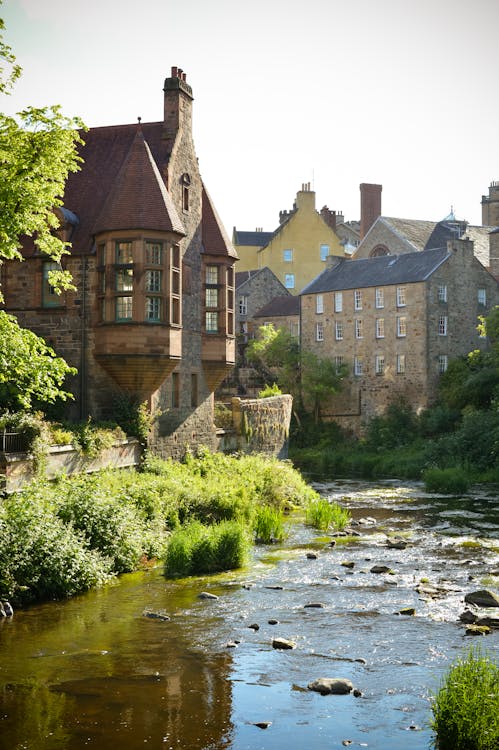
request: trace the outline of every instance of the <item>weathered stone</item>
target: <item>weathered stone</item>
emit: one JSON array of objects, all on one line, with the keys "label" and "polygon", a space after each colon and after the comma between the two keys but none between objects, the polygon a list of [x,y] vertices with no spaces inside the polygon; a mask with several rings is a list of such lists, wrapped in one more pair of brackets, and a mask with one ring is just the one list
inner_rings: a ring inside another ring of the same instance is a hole
[{"label": "weathered stone", "polygon": [[219,598],[217,595],[207,592],[201,592],[198,596],[199,599],[213,600],[217,600]]},{"label": "weathered stone", "polygon": [[296,648],[296,644],[292,641],[282,638],[276,638],[272,640],[272,646],[274,649],[285,650],[290,650]]},{"label": "weathered stone", "polygon": [[344,567],[350,569],[352,569],[355,565],[356,564],[352,561],[343,561],[339,564]]},{"label": "weathered stone", "polygon": [[248,625],[249,628],[255,631],[258,631],[260,627],[259,624],[255,623]]},{"label": "weathered stone", "polygon": [[464,597],[465,602],[474,604],[480,607],[499,607],[499,596],[491,591],[486,589],[469,593]]},{"label": "weathered stone", "polygon": [[313,552],[308,552],[306,555],[307,559],[314,559],[314,560],[318,558],[318,557],[317,553]]},{"label": "weathered stone", "polygon": [[377,574],[388,573],[391,571],[390,567],[389,567],[385,565],[376,565],[372,567],[371,566],[370,572],[373,573]]},{"label": "weathered stone", "polygon": [[144,616],[150,619],[155,619],[163,621],[169,621],[170,617],[165,613],[160,611],[155,611],[145,610],[143,613]]},{"label": "weathered stone", "polygon": [[325,606],[326,605],[320,602],[311,602],[304,605],[304,608],[324,608]]},{"label": "weathered stone", "polygon": [[470,624],[466,627],[466,635],[475,636],[486,635],[490,634],[491,630],[488,626],[484,625]]},{"label": "weathered stone", "polygon": [[407,542],[403,539],[396,537],[388,538],[385,545],[389,548],[402,550],[407,547]]},{"label": "weathered stone", "polygon": [[272,725],[272,722],[270,721],[263,721],[261,722],[254,722],[254,726],[255,726],[261,729],[266,729]]},{"label": "weathered stone", "polygon": [[336,694],[347,694],[353,691],[353,685],[351,681],[345,678],[319,678],[308,684],[308,689],[323,694],[321,695]]},{"label": "weathered stone", "polygon": [[459,619],[461,622],[471,624],[476,622],[477,620],[477,615],[470,610],[466,609],[468,610],[464,610],[459,616]]},{"label": "weathered stone", "polygon": [[272,618],[268,620],[268,624],[272,625],[276,625],[279,624],[279,621],[276,619]]},{"label": "weathered stone", "polygon": [[402,615],[411,616],[415,615],[416,611],[414,607],[406,607],[399,610],[397,614]]}]

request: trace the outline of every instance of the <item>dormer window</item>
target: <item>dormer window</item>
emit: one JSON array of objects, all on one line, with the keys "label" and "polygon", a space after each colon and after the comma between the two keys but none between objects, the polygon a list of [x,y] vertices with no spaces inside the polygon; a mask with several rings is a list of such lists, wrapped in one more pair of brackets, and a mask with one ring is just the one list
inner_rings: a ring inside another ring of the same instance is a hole
[{"label": "dormer window", "polygon": [[181,178],[182,196],[182,208],[184,212],[189,212],[189,191],[191,183],[190,177],[188,173],[184,173]]}]

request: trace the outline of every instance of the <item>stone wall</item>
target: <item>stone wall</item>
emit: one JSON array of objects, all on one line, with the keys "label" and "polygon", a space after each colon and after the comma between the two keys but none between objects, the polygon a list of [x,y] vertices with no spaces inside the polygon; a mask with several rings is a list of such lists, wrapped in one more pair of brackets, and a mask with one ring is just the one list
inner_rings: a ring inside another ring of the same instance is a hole
[{"label": "stone wall", "polygon": [[289,429],[292,409],[292,395],[283,395],[262,399],[241,399],[236,397],[232,399],[233,424],[237,438],[237,449],[244,453],[260,453],[286,459],[288,452]]}]

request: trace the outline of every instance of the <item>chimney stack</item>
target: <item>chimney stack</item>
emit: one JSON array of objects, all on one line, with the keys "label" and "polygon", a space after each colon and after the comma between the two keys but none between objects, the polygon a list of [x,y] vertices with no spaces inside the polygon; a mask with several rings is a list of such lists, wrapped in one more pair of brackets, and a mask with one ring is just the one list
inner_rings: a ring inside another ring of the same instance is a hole
[{"label": "chimney stack", "polygon": [[363,183],[360,184],[361,200],[361,215],[360,238],[362,240],[376,220],[381,214],[381,199],[382,185]]},{"label": "chimney stack", "polygon": [[336,211],[331,211],[326,205],[321,209],[320,214],[327,225],[334,231],[336,231],[337,222],[337,218]]},{"label": "chimney stack", "polygon": [[167,149],[171,151],[177,135],[180,130],[192,132],[192,102],[193,98],[191,86],[186,81],[186,73],[180,68],[176,66],[172,66],[171,71],[171,76],[165,79],[164,86],[164,125],[163,136],[168,143]]}]

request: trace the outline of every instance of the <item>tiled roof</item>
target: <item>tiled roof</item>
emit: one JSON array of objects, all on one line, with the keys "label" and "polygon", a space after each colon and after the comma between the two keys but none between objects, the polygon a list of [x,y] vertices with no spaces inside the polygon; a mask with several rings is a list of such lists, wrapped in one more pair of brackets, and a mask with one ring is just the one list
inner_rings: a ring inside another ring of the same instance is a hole
[{"label": "tiled roof", "polygon": [[202,234],[203,252],[212,255],[222,255],[231,257],[237,260],[238,256],[227,235],[209,195],[203,184],[202,205]]},{"label": "tiled roof", "polygon": [[141,128],[137,126],[137,131],[129,150],[114,180],[93,228],[93,232],[134,229],[144,229],[174,232],[185,235],[184,228],[143,135]]},{"label": "tiled roof", "polygon": [[342,259],[335,265],[326,269],[314,280],[302,290],[301,295],[358,288],[420,282],[428,277],[450,256],[447,249],[436,249],[422,252],[409,253],[398,255],[390,255],[358,260],[348,260]]},{"label": "tiled roof", "polygon": [[248,271],[244,271],[236,272],[235,277],[235,284],[236,288],[240,287],[244,283],[250,279],[260,271],[258,270],[250,270]]},{"label": "tiled roof", "polygon": [[234,244],[241,246],[251,246],[264,247],[270,240],[274,233],[272,232],[245,231],[237,230],[234,226]]},{"label": "tiled roof", "polygon": [[288,295],[290,296],[280,296],[273,299],[253,315],[254,318],[272,317],[298,315],[300,310],[300,301],[298,296]]}]

